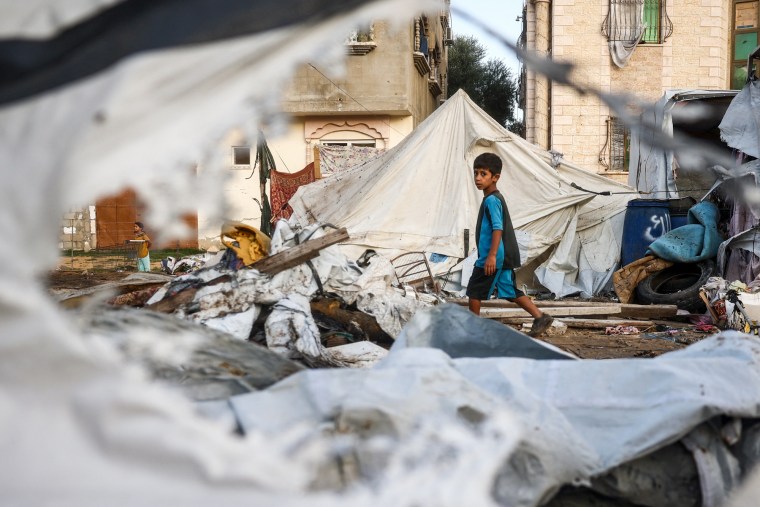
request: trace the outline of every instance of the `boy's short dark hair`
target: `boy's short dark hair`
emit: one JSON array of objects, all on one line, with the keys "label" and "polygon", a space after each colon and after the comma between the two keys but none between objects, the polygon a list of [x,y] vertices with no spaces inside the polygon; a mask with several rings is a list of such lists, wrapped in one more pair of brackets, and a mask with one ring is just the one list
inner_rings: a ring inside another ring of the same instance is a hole
[{"label": "boy's short dark hair", "polygon": [[139,221],[135,221],[137,222],[134,222],[140,229],[144,229],[143,223]]},{"label": "boy's short dark hair", "polygon": [[481,154],[476,157],[473,163],[473,169],[488,169],[493,175],[500,174],[502,169],[502,161],[500,157],[494,153],[487,152]]}]

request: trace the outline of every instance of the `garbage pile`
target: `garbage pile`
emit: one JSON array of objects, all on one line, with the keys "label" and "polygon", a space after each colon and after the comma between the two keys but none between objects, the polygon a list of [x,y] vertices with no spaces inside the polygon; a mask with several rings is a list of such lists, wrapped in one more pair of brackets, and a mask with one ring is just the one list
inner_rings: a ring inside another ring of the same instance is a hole
[{"label": "garbage pile", "polygon": [[371,256],[360,266],[344,256],[336,246],[324,246],[319,241],[328,235],[329,227],[319,224],[296,230],[283,220],[278,223],[271,240],[256,229],[242,224],[225,224],[222,234],[227,249],[217,262],[177,277],[156,292],[144,304],[145,309],[166,313],[227,333],[239,339],[257,342],[286,358],[302,361],[312,367],[335,366],[366,366],[384,356],[403,326],[419,309],[437,302],[436,298],[392,286],[396,276],[390,262],[379,256]]}]

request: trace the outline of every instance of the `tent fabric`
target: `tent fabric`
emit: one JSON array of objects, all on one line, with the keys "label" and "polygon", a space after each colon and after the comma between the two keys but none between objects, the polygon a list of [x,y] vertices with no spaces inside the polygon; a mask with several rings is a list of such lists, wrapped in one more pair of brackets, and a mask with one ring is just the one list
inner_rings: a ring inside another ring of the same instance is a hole
[{"label": "tent fabric", "polygon": [[270,171],[270,188],[272,215],[271,222],[274,223],[280,219],[288,219],[292,213],[292,209],[288,204],[289,199],[293,196],[299,187],[315,181],[314,168],[314,164],[312,161],[303,169],[295,173],[285,173],[274,170]]},{"label": "tent fabric", "polygon": [[721,138],[730,147],[756,158],[760,158],[760,81],[754,80],[747,83],[730,104],[719,126]]},{"label": "tent fabric", "polygon": [[[346,227],[351,235],[350,244],[385,252],[390,256],[403,252],[422,251],[462,258],[464,248],[464,231],[468,229],[473,247],[477,213],[482,197],[472,182],[472,161],[481,153],[492,150],[505,162],[498,188],[507,201],[520,248],[523,266],[552,249],[549,263],[544,271],[554,294],[561,295],[581,291],[588,294],[597,294],[604,279],[609,279],[619,259],[622,222],[627,201],[636,195],[631,188],[562,161],[553,168],[551,155],[504,129],[460,90],[448,100],[399,144],[376,159],[332,177],[300,188],[290,202],[294,210],[293,219],[302,224],[318,221]],[[610,196],[599,196],[571,187],[572,182],[590,190],[615,192]]]},{"label": "tent fabric", "polygon": [[[89,6],[69,0],[58,4],[34,2],[11,2],[3,8],[4,19],[21,19],[25,21],[20,31],[8,33],[10,26],[0,31],[0,104],[20,100],[89,77],[136,53],[224,40],[329,17],[362,4],[362,0],[343,0],[327,3],[314,2],[310,0],[260,0],[253,2],[246,0],[127,0],[119,2],[91,2]],[[33,38],[11,38],[30,25],[48,25],[44,35]],[[62,18],[63,22],[57,26],[49,22]],[[73,4],[76,13],[67,15]]]}]

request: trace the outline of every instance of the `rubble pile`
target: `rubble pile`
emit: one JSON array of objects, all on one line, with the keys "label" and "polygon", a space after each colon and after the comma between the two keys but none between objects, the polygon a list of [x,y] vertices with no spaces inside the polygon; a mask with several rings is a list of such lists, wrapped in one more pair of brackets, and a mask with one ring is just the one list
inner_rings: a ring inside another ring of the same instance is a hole
[{"label": "rubble pile", "polygon": [[319,224],[296,230],[281,220],[271,240],[253,227],[226,224],[221,235],[229,237],[227,250],[199,268],[176,277],[157,276],[165,284],[156,288],[156,279],[127,280],[128,293],[109,299],[110,304],[125,304],[172,315],[223,332],[240,340],[257,342],[285,358],[301,361],[310,367],[333,367],[366,366],[383,357],[404,325],[419,309],[437,302],[436,298],[393,286],[395,275],[391,262],[379,256],[370,256],[363,267],[345,257],[336,246],[323,246],[331,228]]}]

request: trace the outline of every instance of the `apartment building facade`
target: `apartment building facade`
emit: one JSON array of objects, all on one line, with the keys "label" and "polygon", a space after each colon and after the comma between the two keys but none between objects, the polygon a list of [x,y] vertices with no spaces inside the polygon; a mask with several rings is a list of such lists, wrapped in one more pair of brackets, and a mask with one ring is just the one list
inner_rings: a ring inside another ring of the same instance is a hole
[{"label": "apartment building facade", "polygon": [[[298,68],[282,95],[281,109],[288,117],[284,132],[275,136],[264,130],[278,172],[298,173],[315,160],[316,149],[321,145],[356,146],[386,150],[398,144],[420,123],[439,107],[446,97],[448,49],[452,41],[449,9],[447,1],[442,11],[422,14],[401,27],[379,20],[346,35],[344,44],[345,56],[345,72],[336,76],[318,63],[307,63]],[[255,163],[255,147],[238,132],[231,132],[225,141],[229,150],[230,177],[225,190],[229,208],[228,216],[256,225],[261,216],[261,195]],[[199,219],[199,245],[205,247],[218,241],[219,225],[201,215]]]},{"label": "apartment building facade", "polygon": [[[759,21],[757,0],[566,0],[526,0],[524,7],[524,30],[522,40],[524,47],[559,61],[573,63],[571,77],[576,83],[607,93],[632,95],[644,102],[655,103],[667,90],[686,89],[718,90],[742,87],[746,78],[747,56],[756,47]],[[596,95],[578,93],[526,68],[522,87],[527,139],[541,147],[562,153],[565,158],[590,170],[624,181],[627,177],[627,130],[615,115]]]}]

